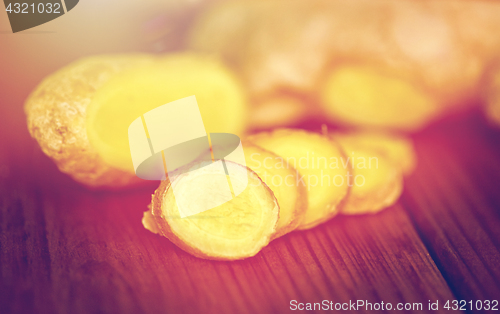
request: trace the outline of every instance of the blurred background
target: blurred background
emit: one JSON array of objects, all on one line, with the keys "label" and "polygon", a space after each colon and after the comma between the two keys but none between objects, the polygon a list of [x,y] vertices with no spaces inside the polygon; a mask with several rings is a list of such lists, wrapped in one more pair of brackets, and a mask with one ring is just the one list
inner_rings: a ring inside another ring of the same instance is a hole
[{"label": "blurred background", "polygon": [[[16,103],[21,103],[37,84],[47,75],[83,56],[99,54],[138,52],[163,53],[188,50],[219,55],[238,75],[246,88],[252,109],[248,121],[253,130],[299,124],[307,120],[322,118],[331,124],[359,128],[379,128],[412,133],[445,115],[481,103],[489,103],[488,115],[495,121],[499,121],[494,98],[500,42],[497,32],[500,28],[498,4],[487,1],[354,1],[314,1],[310,2],[202,0],[194,1],[89,1],[80,2],[77,10],[50,22],[17,34],[11,34],[6,14],[2,14],[2,79],[2,87],[21,97]],[[17,106],[2,106],[4,110],[16,110]],[[370,101],[362,101],[358,95],[365,95]]]}]

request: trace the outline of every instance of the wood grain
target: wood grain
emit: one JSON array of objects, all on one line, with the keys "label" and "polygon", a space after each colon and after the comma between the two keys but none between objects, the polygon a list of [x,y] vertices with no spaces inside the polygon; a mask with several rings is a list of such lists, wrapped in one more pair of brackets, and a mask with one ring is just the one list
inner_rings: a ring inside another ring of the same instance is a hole
[{"label": "wood grain", "polygon": [[16,309],[43,311],[92,313],[97,312],[121,313],[156,312],[274,312],[287,310],[291,299],[307,302],[320,302],[325,299],[340,302],[357,299],[390,302],[425,302],[429,299],[451,299],[451,293],[401,207],[396,206],[379,215],[362,217],[341,217],[313,230],[295,233],[275,241],[254,258],[235,262],[213,262],[196,258],[180,250],[165,239],[147,232],[140,224],[141,211],[149,201],[149,192],[116,193],[92,192],[71,187],[40,187],[12,193],[4,199],[2,225],[2,272],[8,291],[13,291],[7,301]]},{"label": "wood grain", "polygon": [[416,173],[407,180],[404,193],[399,203],[377,215],[352,217],[340,216],[312,230],[295,232],[274,241],[255,257],[235,262],[214,262],[196,258],[182,251],[166,239],[150,233],[141,226],[141,218],[155,186],[126,191],[90,191],[59,172],[55,166],[39,149],[21,126],[22,113],[0,125],[0,292],[0,313],[250,313],[289,312],[290,300],[305,302],[364,300],[372,302],[422,302],[425,310],[429,300],[470,299],[499,299],[499,255],[500,232],[498,228],[500,199],[497,185],[500,175],[498,139],[500,133],[484,126],[481,116],[461,117],[442,122],[415,137],[419,163]]},{"label": "wood grain", "polygon": [[487,129],[481,117],[475,112],[472,116],[460,123],[445,123],[421,136],[417,141],[419,168],[407,182],[405,194],[401,201],[417,228],[418,232],[433,258],[458,299],[469,300],[485,300],[498,299],[500,295],[500,214],[498,187],[500,180],[500,153],[498,145],[500,138],[498,131]]},{"label": "wood grain", "polygon": [[[255,257],[235,262],[214,262],[196,258],[179,249],[166,239],[150,233],[141,226],[142,211],[146,209],[153,187],[137,191],[90,191],[61,174],[32,141],[25,140],[20,148],[14,140],[5,142],[3,160],[10,170],[1,180],[0,252],[1,279],[0,302],[6,313],[180,313],[271,313],[289,311],[290,300],[305,302],[364,300],[372,302],[422,302],[425,308],[429,300],[446,300],[455,298],[450,288],[427,250],[405,208],[400,203],[376,215],[355,217],[341,216],[311,230],[292,233],[274,241]],[[423,212],[428,204],[420,204]],[[418,188],[414,183],[407,186]]]}]

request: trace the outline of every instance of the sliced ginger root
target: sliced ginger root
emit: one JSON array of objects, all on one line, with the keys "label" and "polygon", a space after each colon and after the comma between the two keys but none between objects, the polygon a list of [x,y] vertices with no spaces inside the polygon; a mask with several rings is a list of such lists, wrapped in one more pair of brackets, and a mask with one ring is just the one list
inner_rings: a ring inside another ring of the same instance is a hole
[{"label": "sliced ginger root", "polygon": [[[212,171],[210,167],[204,167],[199,171],[191,171],[171,176],[169,180],[163,181],[153,196],[151,205],[152,213],[160,234],[166,237],[185,251],[202,258],[221,260],[234,260],[250,257],[258,253],[263,247],[267,245],[276,231],[276,226],[279,216],[279,207],[272,191],[262,181],[256,173],[246,167],[226,161],[226,165],[229,169],[231,185],[236,192],[238,186],[247,184],[243,191],[228,201],[218,200],[226,189],[227,185],[214,179],[217,173]],[[195,214],[184,217],[178,204],[188,202],[190,208],[202,206],[207,202],[213,203],[218,201],[223,204]],[[155,228],[148,219],[149,213],[145,215],[145,227],[151,230]]]},{"label": "sliced ginger root", "polygon": [[226,67],[216,59],[204,55],[188,53],[180,53],[158,57],[147,55],[120,55],[98,56],[82,59],[62,69],[44,80],[31,95],[25,106],[30,133],[39,143],[43,151],[56,162],[60,170],[71,175],[74,179],[91,187],[120,187],[145,182],[136,177],[132,164],[128,140],[128,128],[131,122],[149,110],[175,100],[194,95],[196,96],[204,124],[207,132],[223,132],[240,134],[246,129],[246,98],[238,81]]},{"label": "sliced ginger root", "polygon": [[[325,75],[325,71],[331,64],[338,65],[345,61],[368,68],[375,67],[394,73],[409,85],[425,90],[441,109],[440,113],[459,105],[468,105],[478,88],[482,75],[500,51],[500,37],[495,35],[500,31],[500,5],[493,1],[423,1],[399,0],[377,1],[344,1],[340,0],[322,1],[281,0],[277,1],[220,1],[204,12],[194,25],[187,41],[188,47],[205,52],[216,53],[224,57],[241,75],[252,96],[263,96],[283,89],[315,94]],[[421,117],[402,117],[415,124],[407,126],[414,128],[425,125],[425,112]],[[384,120],[380,117],[375,120],[381,125],[386,120],[388,128],[394,128],[394,119]],[[358,123],[349,115],[346,123]],[[375,110],[381,110],[381,104],[374,104]],[[343,116],[335,115],[336,121],[342,121]],[[403,130],[407,130],[406,124],[398,124]],[[405,107],[407,100],[397,106]]]},{"label": "sliced ginger root", "polygon": [[307,193],[307,209],[304,217],[298,229],[309,229],[329,219],[338,213],[338,205],[348,192],[347,177],[347,170],[342,164],[343,153],[341,149],[336,143],[326,136],[301,130],[285,129],[280,129],[275,131],[259,133],[247,139],[253,143],[280,156],[286,162],[297,169],[299,173],[295,184],[305,186]]},{"label": "sliced ginger root", "polygon": [[77,181],[92,187],[118,187],[130,185],[140,182],[133,172],[122,171],[106,163],[89,142],[86,130],[85,119],[88,107],[97,91],[101,88],[114,76],[131,68],[154,62],[155,58],[149,55],[139,54],[129,55],[108,55],[88,57],[77,61],[65,67],[44,79],[26,101],[25,110],[27,116],[28,128],[32,137],[36,139],[44,153],[54,160],[60,170],[68,174]]},{"label": "sliced ginger root", "polygon": [[239,135],[244,131],[246,122],[246,102],[244,93],[237,80],[233,75],[224,65],[214,58],[187,53],[169,55],[160,58],[154,63],[134,68],[112,78],[101,88],[96,92],[88,109],[86,124],[89,140],[91,144],[107,163],[125,171],[134,172],[128,142],[128,127],[137,117],[157,107],[176,100],[190,96],[195,95],[207,133],[216,132],[232,133]]},{"label": "sliced ginger root", "polygon": [[147,207],[150,209],[143,213],[142,223],[145,229],[146,229],[155,234],[159,234],[161,232],[160,231],[151,210],[151,204]]},{"label": "sliced ginger root", "polygon": [[363,147],[371,150],[377,153],[384,155],[383,159],[388,159],[393,165],[398,165],[404,175],[408,175],[412,173],[415,167],[417,158],[414,149],[412,140],[406,137],[386,132],[366,131],[352,131],[354,132],[342,133],[338,132],[332,133],[332,136],[341,143],[348,143],[352,146],[357,147]]},{"label": "sliced ginger root", "polygon": [[310,115],[310,108],[301,100],[292,96],[279,95],[273,96],[260,101],[252,108],[249,125],[253,129],[264,129],[287,126],[296,124],[302,121]]},{"label": "sliced ginger root", "polygon": [[388,128],[411,131],[421,128],[440,112],[435,99],[409,82],[394,76],[383,74],[369,67],[345,65],[333,70],[328,76],[321,92],[323,106],[330,118],[344,124],[367,127]]},{"label": "sliced ginger root", "polygon": [[399,165],[395,163],[381,151],[362,143],[362,141],[353,141],[347,136],[334,136],[332,137],[337,140],[344,149],[349,162],[349,169],[352,175],[350,182],[351,187],[350,192],[343,204],[341,210],[342,214],[360,214],[375,213],[395,203],[401,194],[403,187],[403,180],[402,171]]},{"label": "sliced ginger root", "polygon": [[273,192],[280,207],[280,213],[276,233],[274,238],[279,237],[297,228],[303,219],[307,205],[307,192],[305,186],[296,184],[298,174],[297,170],[290,165],[282,158],[271,152],[248,142],[244,142],[243,146],[247,168],[248,167],[253,170],[261,179]]}]

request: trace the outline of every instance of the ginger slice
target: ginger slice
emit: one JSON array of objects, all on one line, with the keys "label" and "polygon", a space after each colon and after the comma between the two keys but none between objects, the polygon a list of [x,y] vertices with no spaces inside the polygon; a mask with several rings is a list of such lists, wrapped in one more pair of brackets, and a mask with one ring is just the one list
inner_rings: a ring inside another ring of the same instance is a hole
[{"label": "ginger slice", "polygon": [[282,95],[277,95],[265,99],[258,102],[252,109],[249,123],[251,128],[256,129],[266,129],[293,125],[298,123],[310,116],[311,111],[305,102],[295,97]]},{"label": "ginger slice", "polygon": [[161,232],[160,231],[154,217],[152,213],[152,209],[151,203],[148,207],[149,209],[143,213],[142,223],[145,229],[146,229],[155,234],[159,234]]},{"label": "ginger slice", "polygon": [[[276,230],[276,226],[279,216],[279,208],[273,193],[262,181],[255,172],[241,165],[226,161],[225,164],[230,174],[230,185],[233,196],[231,200],[224,199],[224,195],[228,188],[228,182],[217,180],[218,173],[208,166],[203,167],[176,175],[170,175],[170,180],[162,181],[152,198],[152,214],[162,235],[168,238],[182,249],[198,257],[219,260],[232,260],[241,259],[253,256],[269,243]],[[190,204],[189,209],[219,202],[221,205],[185,217],[178,204],[186,203]],[[237,196],[233,193],[245,184],[246,186]]]},{"label": "ginger slice", "polygon": [[179,99],[194,95],[196,97],[206,132],[222,132],[240,134],[245,130],[246,118],[246,99],[243,91],[234,75],[221,63],[216,58],[189,53],[180,53],[165,56],[160,58],[154,63],[134,68],[112,78],[96,92],[88,108],[86,124],[87,132],[91,144],[108,164],[123,170],[133,172],[128,139],[128,127],[137,117],[157,107]]},{"label": "ginger slice", "polygon": [[336,132],[331,135],[341,143],[350,143],[353,145],[368,148],[376,152],[384,155],[384,158],[388,158],[390,162],[400,167],[404,175],[408,175],[412,173],[416,165],[417,159],[412,140],[410,138],[385,132],[363,131],[353,131],[355,132],[343,133]]},{"label": "ginger slice", "polygon": [[481,77],[491,60],[495,60],[500,50],[500,36],[496,36],[500,27],[500,5],[494,1],[421,1],[403,0],[371,1],[315,0],[309,1],[290,0],[286,1],[219,1],[203,12],[194,24],[187,40],[188,47],[202,51],[222,55],[241,75],[252,95],[264,95],[283,88],[314,93],[327,68],[331,65],[346,61],[371,66],[378,66],[408,77],[408,82],[428,90],[445,107],[462,103],[475,92]]},{"label": "ginger slice", "polygon": [[328,76],[322,90],[322,103],[327,114],[334,120],[345,124],[359,126],[399,129],[407,131],[417,130],[423,126],[439,113],[437,102],[432,96],[401,78],[381,73],[370,67],[344,65],[334,70]]},{"label": "ginger slice", "polygon": [[261,179],[273,192],[277,200],[280,207],[280,212],[275,238],[279,237],[297,228],[304,216],[307,205],[307,192],[304,186],[296,184],[297,180],[298,172],[295,168],[287,163],[284,159],[269,151],[245,141],[243,145],[247,168],[248,167],[253,170]]},{"label": "ginger slice", "polygon": [[338,205],[348,192],[347,177],[348,173],[347,165],[343,165],[343,152],[336,142],[326,136],[301,130],[287,129],[280,129],[275,131],[259,133],[248,138],[253,143],[276,154],[298,170],[299,175],[295,184],[305,186],[308,195],[307,200],[307,208],[304,218],[297,229],[309,229],[332,217],[338,213]]},{"label": "ginger slice", "polygon": [[343,147],[349,162],[349,166],[352,172],[352,177],[349,184],[351,185],[350,192],[343,204],[341,210],[342,214],[358,214],[375,213],[395,203],[401,194],[403,187],[403,176],[399,165],[395,163],[381,151],[357,141],[351,141],[350,136],[333,136]]}]

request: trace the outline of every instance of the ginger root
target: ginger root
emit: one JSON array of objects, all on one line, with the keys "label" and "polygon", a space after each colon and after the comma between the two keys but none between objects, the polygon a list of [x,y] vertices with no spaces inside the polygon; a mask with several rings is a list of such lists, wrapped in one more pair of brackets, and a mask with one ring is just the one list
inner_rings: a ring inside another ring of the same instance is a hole
[{"label": "ginger root", "polygon": [[346,136],[334,134],[332,137],[338,141],[343,148],[347,156],[352,174],[350,193],[343,202],[341,209],[342,214],[360,214],[375,213],[395,203],[401,194],[403,187],[403,180],[402,169],[387,156],[379,150],[368,145],[363,145],[362,141],[355,141]]},{"label": "ginger root", "polygon": [[296,183],[299,175],[298,171],[279,156],[269,151],[255,145],[248,141],[245,141],[243,146],[247,167],[253,170],[261,179],[273,192],[276,198],[280,208],[280,217],[277,226],[277,230],[274,238],[279,237],[297,228],[303,220],[307,206],[307,192],[305,186]]},{"label": "ginger root", "polygon": [[79,60],[45,79],[30,96],[26,103],[25,110],[31,135],[38,141],[43,151],[55,161],[61,171],[68,174],[78,181],[92,187],[119,187],[144,182],[137,178],[133,170],[128,139],[128,128],[131,122],[145,112],[174,100],[189,96],[196,95],[199,107],[207,132],[227,132],[241,135],[246,130],[247,104],[245,94],[238,81],[227,67],[216,58],[192,53],[181,53],[155,57],[148,55],[126,55],[100,56]]},{"label": "ginger root", "polygon": [[341,66],[331,73],[327,78],[322,90],[322,103],[331,120],[337,121],[341,124],[354,125],[360,127],[387,128],[411,131],[419,129],[424,126],[441,112],[436,100],[431,95],[400,78],[378,72],[365,66]]},{"label": "ginger root", "polygon": [[388,158],[392,164],[398,166],[404,175],[410,175],[413,171],[416,165],[417,159],[412,140],[408,137],[386,132],[362,131],[353,131],[349,132],[334,132],[330,134],[342,145],[347,145],[369,149]]},{"label": "ginger root", "polygon": [[133,172],[124,171],[107,164],[90,143],[87,136],[86,117],[88,108],[97,90],[101,88],[114,76],[130,68],[154,62],[154,57],[147,55],[107,55],[84,58],[65,67],[43,80],[28,98],[24,107],[27,117],[28,129],[32,137],[36,139],[44,153],[54,160],[60,170],[79,182],[92,187],[119,187],[141,182]]},{"label": "ginger root", "polygon": [[[375,213],[395,203],[401,194],[403,186],[403,171],[410,171],[414,164],[411,142],[403,137],[381,133],[333,133],[329,136],[301,130],[279,129],[272,132],[263,132],[252,135],[242,142],[247,167],[226,161],[230,175],[234,167],[248,170],[248,182],[243,192],[232,200],[219,206],[184,219],[178,204],[184,204],[186,199],[193,199],[190,208],[198,208],[200,199],[202,204],[216,201],[224,193],[225,179],[218,181],[215,174],[207,170],[201,175],[193,172],[170,176],[170,180],[163,181],[155,193],[149,211],[144,213],[143,223],[145,228],[168,238],[180,247],[196,256],[212,259],[224,259],[229,260],[245,258],[253,255],[271,240],[297,229],[309,229],[339,214],[364,214]],[[259,224],[254,212],[262,212],[271,223],[264,226]],[[230,178],[233,183],[234,173]],[[214,161],[206,161],[209,165]]]},{"label": "ginger root", "polygon": [[[303,94],[314,95],[323,87],[325,78],[333,76],[345,64],[357,66],[370,72],[383,73],[372,77],[371,82],[375,85],[387,85],[387,78],[398,81],[400,96],[406,100],[394,99],[391,93],[384,93],[370,100],[368,96],[364,105],[350,114],[346,114],[349,97],[362,97],[355,94],[343,95],[342,114],[338,114],[339,102],[331,102],[332,96],[323,98],[323,107],[333,121],[357,126],[367,121],[381,127],[413,131],[423,127],[438,114],[442,114],[458,106],[470,104],[470,99],[477,94],[481,77],[490,64],[500,54],[500,4],[492,1],[467,1],[455,0],[433,1],[389,0],[382,1],[302,0],[276,0],[272,1],[225,1],[214,5],[202,15],[194,25],[189,36],[188,47],[203,52],[215,53],[224,57],[242,77],[253,98],[271,94],[278,90],[292,90]],[[359,113],[364,114],[381,109],[383,113],[375,114],[373,123],[365,116],[355,117]],[[358,89],[359,79],[347,88],[352,91]],[[366,89],[360,88],[358,94],[366,94]],[[393,114],[401,111],[408,114],[398,116]]]},{"label": "ginger root", "polygon": [[251,136],[247,139],[256,145],[273,152],[280,157],[282,162],[291,165],[298,170],[299,174],[294,184],[304,186],[307,191],[307,209],[304,218],[297,229],[309,229],[329,219],[338,213],[338,206],[348,191],[347,177],[349,172],[342,164],[343,153],[338,144],[326,136],[301,130],[287,129],[280,129],[270,132],[263,132]]},{"label": "ginger root", "polygon": [[[194,171],[182,173],[162,182],[152,197],[151,212],[144,215],[147,222],[147,216],[152,215],[160,234],[166,237],[185,251],[202,258],[220,260],[234,260],[250,257],[258,253],[263,247],[267,245],[275,233],[279,215],[279,208],[275,197],[272,192],[256,173],[246,167],[226,161],[226,165],[233,174],[230,179],[233,186],[246,183],[246,188],[238,195],[233,196],[229,201],[220,200],[220,205],[190,216],[184,217],[178,205],[179,201],[188,202],[191,207],[204,206],[206,201],[213,202],[221,197],[221,190],[225,189],[225,184],[219,184],[214,178],[215,173],[208,167],[203,168],[199,171]],[[150,230],[156,227],[148,225]]]}]

